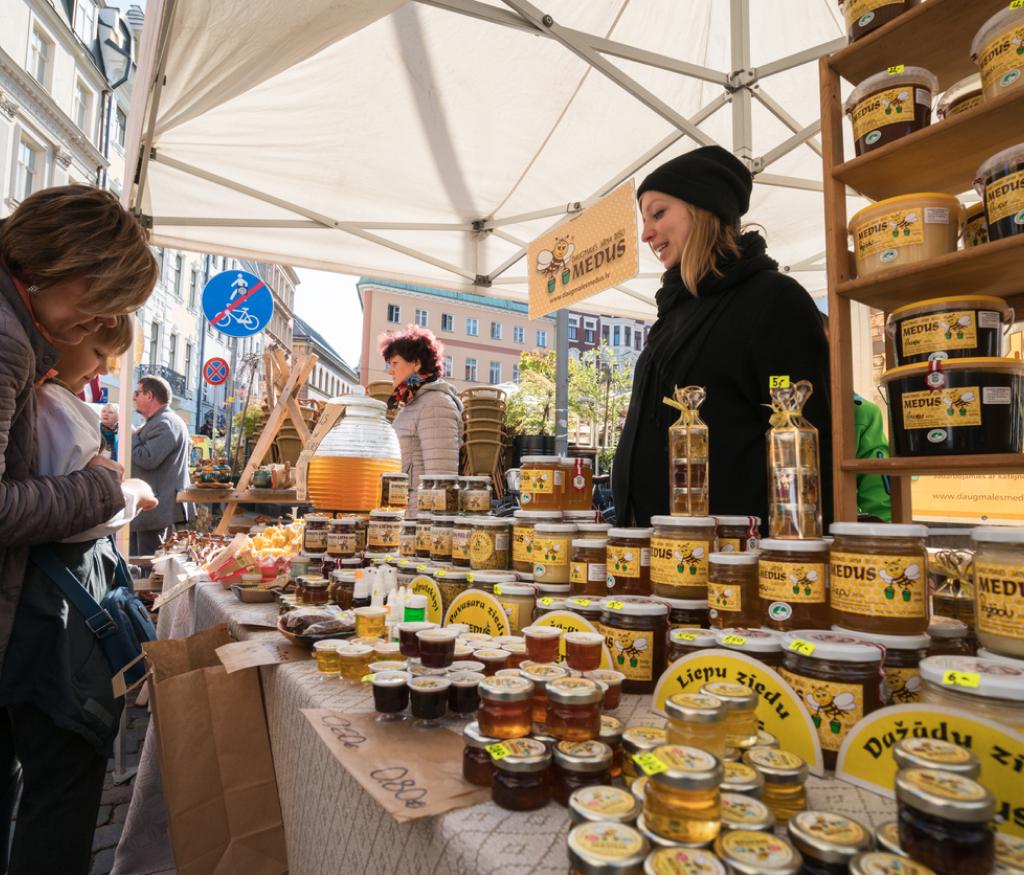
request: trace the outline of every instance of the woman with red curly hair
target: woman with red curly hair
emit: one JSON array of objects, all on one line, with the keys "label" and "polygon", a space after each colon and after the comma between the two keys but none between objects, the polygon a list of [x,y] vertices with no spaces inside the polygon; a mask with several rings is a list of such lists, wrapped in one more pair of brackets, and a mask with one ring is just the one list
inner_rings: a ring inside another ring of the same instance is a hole
[{"label": "woman with red curly hair", "polygon": [[443,347],[430,330],[411,325],[404,332],[387,332],[379,337],[381,353],[392,377],[394,390],[387,407],[399,410],[393,422],[401,444],[403,471],[410,477],[409,516],[417,511],[416,488],[423,474],[459,474],[459,455],[462,439],[462,404],[453,386],[441,379]]}]

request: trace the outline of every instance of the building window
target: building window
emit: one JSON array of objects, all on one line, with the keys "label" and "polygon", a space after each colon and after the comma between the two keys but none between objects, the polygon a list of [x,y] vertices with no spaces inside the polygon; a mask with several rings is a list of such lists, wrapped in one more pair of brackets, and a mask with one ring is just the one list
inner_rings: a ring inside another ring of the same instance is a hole
[{"label": "building window", "polygon": [[399,323],[401,319],[401,309],[399,305],[391,304],[387,304],[387,321],[390,323]]},{"label": "building window", "polygon": [[185,352],[184,373],[187,383],[191,378],[193,363],[193,343],[189,341],[186,343]]},{"label": "building window", "polygon": [[536,333],[536,343],[537,347],[542,348],[547,348],[547,330],[538,330]]},{"label": "building window", "polygon": [[76,80],[74,89],[73,104],[73,116],[75,123],[79,128],[89,136],[91,99],[90,93],[81,80]]},{"label": "building window", "polygon": [[628,347],[632,345],[632,329],[628,326],[623,327],[624,335],[624,345]]},{"label": "building window", "polygon": [[513,339],[515,343],[522,344],[525,342],[525,329],[521,326],[515,326],[513,329]]},{"label": "building window", "polygon": [[493,360],[490,364],[490,382],[493,386],[502,382],[501,371],[501,363]]},{"label": "building window", "polygon": [[127,117],[123,110],[117,107],[115,117],[115,132],[114,134],[116,143],[123,149],[125,145],[126,135]]},{"label": "building window", "polygon": [[491,335],[491,339],[498,340],[502,340],[503,331],[503,327],[501,323],[497,322],[491,322],[490,329]]},{"label": "building window", "polygon": [[613,336],[612,346],[618,348],[621,344],[621,331],[620,326],[615,325],[613,328],[612,338]]},{"label": "building window", "polygon": [[170,260],[170,269],[169,284],[173,292],[177,298],[181,299],[182,295],[181,283],[181,279],[183,264],[183,256],[180,252],[175,254]]},{"label": "building window", "polygon": [[453,371],[453,359],[451,355],[445,355],[443,358],[443,377],[452,377]]},{"label": "building window", "polygon": [[29,72],[43,87],[48,87],[48,73],[53,44],[38,28],[33,28],[30,43]]},{"label": "building window", "polygon": [[609,335],[610,329],[608,325],[602,325],[602,340],[605,345],[609,344],[610,340]]},{"label": "building window", "polygon": [[151,324],[150,339],[149,362],[150,366],[156,367],[158,363],[158,357],[160,330],[160,325],[155,319]]},{"label": "building window", "polygon": [[176,359],[178,339],[178,335],[175,333],[171,333],[169,338],[168,355],[168,368],[173,371],[176,369]]},{"label": "building window", "polygon": [[18,162],[15,195],[18,200],[24,200],[36,190],[39,182],[38,178],[41,162],[41,151],[24,138],[20,138],[18,150]]},{"label": "building window", "polygon": [[83,42],[90,46],[96,37],[97,9],[95,4],[89,0],[77,0],[75,9],[74,28],[76,33]]},{"label": "building window", "polygon": [[426,328],[428,325],[428,312],[424,309],[417,309],[415,311],[415,322],[417,326]]},{"label": "building window", "polygon": [[474,358],[467,358],[465,365],[465,381],[474,382],[477,380],[477,360]]},{"label": "building window", "polygon": [[189,300],[188,305],[190,310],[195,310],[197,306],[199,281],[199,273],[197,269],[193,268],[190,275]]},{"label": "building window", "polygon": [[637,351],[641,349],[642,335],[642,331],[638,328],[634,333],[634,347]]},{"label": "building window", "polygon": [[596,320],[588,319],[584,319],[584,339],[587,344],[594,344],[595,340]]},{"label": "building window", "polygon": [[454,331],[454,315],[445,313],[441,317],[441,331],[450,332]]},{"label": "building window", "polygon": [[470,336],[478,336],[479,332],[478,324],[478,320],[474,318],[467,318],[466,323],[466,333]]},{"label": "building window", "polygon": [[568,325],[568,338],[570,341],[574,341],[578,340],[579,318],[570,315]]},{"label": "building window", "polygon": [[512,381],[515,383],[519,383],[521,379],[520,374],[520,368],[518,364],[514,364],[512,370]]}]

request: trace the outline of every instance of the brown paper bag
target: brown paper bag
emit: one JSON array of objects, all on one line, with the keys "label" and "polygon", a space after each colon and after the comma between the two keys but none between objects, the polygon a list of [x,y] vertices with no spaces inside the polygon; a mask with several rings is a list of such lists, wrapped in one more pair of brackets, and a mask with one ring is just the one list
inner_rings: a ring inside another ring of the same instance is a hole
[{"label": "brown paper bag", "polygon": [[257,668],[227,673],[219,661],[215,649],[231,641],[225,626],[217,626],[186,639],[148,642],[143,646],[152,671],[150,686],[153,717],[159,742],[160,762],[171,839],[178,875],[280,875],[288,870],[285,836]]}]

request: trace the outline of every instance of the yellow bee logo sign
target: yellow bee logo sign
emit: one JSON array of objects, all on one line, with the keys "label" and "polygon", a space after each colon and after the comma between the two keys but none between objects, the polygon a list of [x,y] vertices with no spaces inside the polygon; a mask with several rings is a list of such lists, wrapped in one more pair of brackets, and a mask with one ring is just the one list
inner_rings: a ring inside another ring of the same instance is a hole
[{"label": "yellow bee logo sign", "polygon": [[857,703],[852,693],[845,692],[835,696],[825,687],[814,686],[810,692],[805,694],[805,701],[811,713],[811,717],[815,727],[820,728],[824,721],[828,721],[828,725],[831,732],[838,735],[841,731],[843,725],[840,718],[854,710]]},{"label": "yellow bee logo sign", "polygon": [[976,397],[975,393],[969,390],[961,392],[952,392],[945,397],[946,415],[952,417],[958,415],[962,417],[967,416],[971,404],[975,401]]},{"label": "yellow bee logo sign", "polygon": [[921,678],[917,675],[912,675],[904,679],[898,675],[886,678],[886,688],[888,693],[889,705],[914,703],[918,700],[921,684]]},{"label": "yellow bee logo sign", "polygon": [[569,265],[575,246],[569,236],[556,238],[554,246],[550,249],[543,249],[538,253],[536,270],[541,273],[547,274],[548,278],[547,291],[552,294],[556,287],[556,277],[561,274],[562,285],[567,285],[571,277]]},{"label": "yellow bee logo sign", "polygon": [[637,668],[640,658],[647,652],[648,642],[644,637],[630,641],[620,641],[616,640],[611,642],[616,652],[614,660],[618,665],[624,665],[627,660],[632,668]]}]

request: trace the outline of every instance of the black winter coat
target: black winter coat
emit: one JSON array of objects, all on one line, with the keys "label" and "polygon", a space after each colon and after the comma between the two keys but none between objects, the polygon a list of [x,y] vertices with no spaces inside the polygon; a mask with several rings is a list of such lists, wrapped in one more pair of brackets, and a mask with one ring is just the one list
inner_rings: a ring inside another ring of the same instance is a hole
[{"label": "black winter coat", "polygon": [[823,520],[826,528],[832,516],[830,390],[827,340],[814,301],[798,282],[778,271],[776,262],[766,255],[764,238],[752,231],[741,237],[741,257],[720,262],[721,276],[707,275],[699,284],[696,297],[683,285],[678,267],[666,272],[657,298],[658,317],[636,365],[631,400],[611,474],[618,524],[647,526],[652,515],[669,514],[668,428],[678,419],[678,411],[662,402],[677,386],[698,385],[707,389],[701,414],[709,429],[709,470],[710,510],[713,515],[758,515],[767,527],[768,491],[765,435],[769,427],[769,377],[787,374],[792,381],[807,379],[815,390],[803,413],[820,432]]}]

